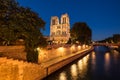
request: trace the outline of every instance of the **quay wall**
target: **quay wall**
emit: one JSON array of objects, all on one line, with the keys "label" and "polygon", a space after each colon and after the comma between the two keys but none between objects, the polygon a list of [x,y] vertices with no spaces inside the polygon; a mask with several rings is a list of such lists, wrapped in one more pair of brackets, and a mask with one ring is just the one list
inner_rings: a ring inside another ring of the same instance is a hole
[{"label": "quay wall", "polygon": [[47,76],[59,69],[70,63],[75,60],[87,54],[93,50],[93,48],[89,48],[91,49],[84,51],[79,54],[74,55],[64,59],[58,62],[47,67],[46,66],[47,72],[46,71],[47,75]]},{"label": "quay wall", "polygon": [[10,59],[8,59],[5,57],[0,57],[0,80],[38,80],[43,77],[45,77],[46,73],[46,69],[45,69],[40,65],[32,63],[30,63],[22,61]]},{"label": "quay wall", "polygon": [[22,60],[26,60],[26,56],[25,47],[23,46],[0,46],[0,56],[3,57],[12,58]]},{"label": "quay wall", "polygon": [[[86,49],[83,45],[83,47],[77,46],[73,45],[75,46],[64,46],[64,47],[62,46],[57,48],[53,48],[49,50],[48,49],[46,50],[39,50],[39,54],[38,59],[39,57],[39,62],[38,64],[30,63],[26,62],[22,60],[18,60],[10,58],[9,59],[6,57],[0,57],[0,80],[40,80],[46,77],[57,70],[68,64],[78,58],[84,55],[93,50],[93,48],[91,47],[86,47]],[[23,46],[18,48],[14,47],[15,48],[11,47],[7,48],[9,49],[5,48],[0,48],[0,51],[3,52],[11,50],[10,53],[13,51],[18,52],[21,48],[24,52],[24,48]],[[55,60],[57,59],[59,58],[63,58],[57,61]],[[51,61],[54,61],[49,64],[46,63],[49,63]],[[78,51],[82,51],[83,52],[81,52]],[[76,52],[80,52],[79,53],[78,53]],[[22,52],[21,54],[23,55]]]},{"label": "quay wall", "polygon": [[[74,54],[78,51],[85,49],[85,45],[81,46],[73,45],[65,45],[61,46],[55,46],[50,49],[39,49],[38,52],[39,52],[38,59],[38,63],[42,63],[47,62],[54,59],[64,56],[71,55],[69,54]],[[88,46],[87,45],[87,47],[88,47]]]}]

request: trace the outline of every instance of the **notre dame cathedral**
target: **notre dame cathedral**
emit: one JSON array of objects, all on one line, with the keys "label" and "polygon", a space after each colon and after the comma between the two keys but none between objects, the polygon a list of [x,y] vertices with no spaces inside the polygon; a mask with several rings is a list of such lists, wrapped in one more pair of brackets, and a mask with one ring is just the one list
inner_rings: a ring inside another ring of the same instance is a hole
[{"label": "notre dame cathedral", "polygon": [[70,25],[69,18],[68,14],[63,14],[63,16],[62,14],[59,22],[59,18],[56,16],[51,17],[50,31],[50,40],[54,41],[53,42],[53,43],[62,44],[67,43],[70,37]]}]

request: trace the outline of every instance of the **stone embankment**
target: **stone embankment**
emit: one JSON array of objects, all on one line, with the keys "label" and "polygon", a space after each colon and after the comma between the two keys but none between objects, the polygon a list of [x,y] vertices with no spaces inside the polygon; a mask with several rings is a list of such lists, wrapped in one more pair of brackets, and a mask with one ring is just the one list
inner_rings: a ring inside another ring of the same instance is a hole
[{"label": "stone embankment", "polygon": [[[86,45],[81,46],[77,46],[73,45],[71,46],[63,46],[49,49],[43,50],[39,48],[38,49],[39,53],[38,60],[39,58],[39,62],[38,64],[30,63],[20,60],[9,59],[5,57],[0,57],[0,80],[40,80],[44,78],[52,73],[57,70],[73,61],[78,58],[84,55],[93,50],[93,47],[89,46],[84,46]],[[1,48],[0,51],[3,52],[5,51],[5,48]],[[15,49],[18,50],[18,53],[20,48],[23,50],[23,47],[21,47]],[[10,49],[11,51],[15,48],[9,48],[8,53]],[[21,53],[22,56],[26,56],[24,55]]]},{"label": "stone embankment", "polygon": [[25,47],[23,46],[0,46],[0,56],[3,57],[12,58],[22,60],[26,60],[26,56]]},{"label": "stone embankment", "polygon": [[75,53],[64,56],[59,57],[55,59],[42,63],[42,65],[44,65],[45,70],[46,68],[46,74],[47,72],[46,76],[47,76],[59,69],[66,65],[79,58],[87,54],[92,51],[93,51],[94,48],[92,47],[88,47],[88,48],[75,52]]},{"label": "stone embankment", "polygon": [[40,65],[32,63],[25,62],[17,60],[9,59],[8,59],[5,57],[1,57],[0,60],[0,80],[38,80],[42,77],[41,76],[45,77],[43,76],[46,75],[46,70]]}]

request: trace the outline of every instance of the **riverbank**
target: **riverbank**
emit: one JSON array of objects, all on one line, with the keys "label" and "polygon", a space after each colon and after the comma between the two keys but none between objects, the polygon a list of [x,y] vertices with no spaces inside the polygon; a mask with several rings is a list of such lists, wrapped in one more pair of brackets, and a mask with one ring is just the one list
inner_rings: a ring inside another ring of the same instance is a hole
[{"label": "riverbank", "polygon": [[40,79],[44,79],[42,78],[46,77],[52,73],[66,65],[75,60],[87,54],[93,50],[95,48],[91,47],[87,47],[89,48],[84,49],[72,54],[60,57],[57,58],[43,63],[41,64],[44,68],[45,70],[46,68],[46,76],[43,77],[42,75]]},{"label": "riverbank", "polygon": [[[89,46],[85,47],[86,46],[78,46],[72,45],[74,46],[66,46],[57,48],[53,48],[53,49],[41,52],[43,50],[40,50],[39,56],[40,60],[38,64],[30,63],[27,62],[22,60],[18,60],[13,58],[4,57],[0,57],[0,80],[40,80],[46,77],[57,70],[68,64],[76,59],[77,59],[85,55],[89,52],[93,50],[93,47]],[[7,51],[3,48],[1,48],[1,50],[2,52]],[[11,52],[9,53],[13,53],[12,48],[9,48]],[[19,48],[21,49],[20,46]],[[17,47],[16,49],[18,49]]]}]

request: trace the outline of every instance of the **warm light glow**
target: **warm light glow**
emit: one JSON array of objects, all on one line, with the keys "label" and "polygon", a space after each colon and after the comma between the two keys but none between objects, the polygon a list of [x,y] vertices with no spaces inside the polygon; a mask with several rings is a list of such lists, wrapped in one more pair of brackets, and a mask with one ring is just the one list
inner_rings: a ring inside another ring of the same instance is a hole
[{"label": "warm light glow", "polygon": [[106,73],[109,68],[110,62],[110,53],[105,53],[105,67]]},{"label": "warm light glow", "polygon": [[75,45],[73,45],[72,44],[71,49],[75,49]]},{"label": "warm light glow", "polygon": [[79,50],[81,50],[81,46],[79,44],[78,49]]},{"label": "warm light glow", "polygon": [[86,65],[88,60],[88,56],[85,56],[83,59],[83,64]]},{"label": "warm light glow", "polygon": [[59,47],[58,50],[59,53],[60,51],[61,56],[64,56],[64,47]]},{"label": "warm light glow", "polygon": [[46,50],[38,47],[37,49],[38,53],[38,63],[40,63],[46,59],[47,58],[48,58]]},{"label": "warm light glow", "polygon": [[88,48],[88,45],[86,45],[86,48]]},{"label": "warm light glow", "polygon": [[81,47],[84,49],[85,49],[85,44]]},{"label": "warm light glow", "polygon": [[78,64],[78,69],[81,76],[82,77],[84,77],[85,73],[86,75],[87,67],[87,62],[89,58],[89,55],[86,56],[79,60],[77,66]]},{"label": "warm light glow", "polygon": [[42,54],[42,51],[40,47],[36,48],[36,49],[38,52],[38,54]]},{"label": "warm light glow", "polygon": [[74,52],[75,50],[75,45],[72,45],[71,47],[71,51]]},{"label": "warm light glow", "polygon": [[77,72],[77,65],[75,64],[74,63],[71,67],[71,73],[72,77],[76,77],[78,73]]},{"label": "warm light glow", "polygon": [[92,65],[92,69],[95,70],[96,66],[96,56],[94,50],[91,55],[92,60],[91,58],[92,62],[91,60]]},{"label": "warm light glow", "polygon": [[62,52],[64,51],[64,48],[63,47],[59,47],[58,50]]},{"label": "warm light glow", "polygon": [[95,52],[93,50],[92,55],[92,59],[96,59]]},{"label": "warm light glow", "polygon": [[78,67],[80,73],[83,69],[83,65],[82,60],[79,60],[78,63]]},{"label": "warm light glow", "polygon": [[39,46],[37,49],[38,53],[40,50]]},{"label": "warm light glow", "polygon": [[105,55],[105,61],[108,63],[110,60],[110,55],[111,54],[107,53]]},{"label": "warm light glow", "polygon": [[67,73],[64,72],[60,73],[59,80],[67,80],[66,74]]}]

